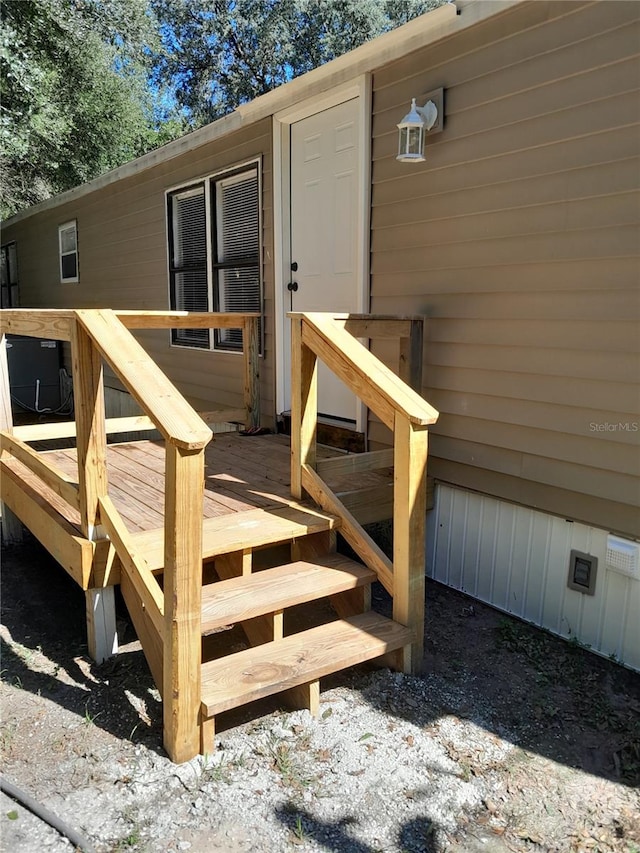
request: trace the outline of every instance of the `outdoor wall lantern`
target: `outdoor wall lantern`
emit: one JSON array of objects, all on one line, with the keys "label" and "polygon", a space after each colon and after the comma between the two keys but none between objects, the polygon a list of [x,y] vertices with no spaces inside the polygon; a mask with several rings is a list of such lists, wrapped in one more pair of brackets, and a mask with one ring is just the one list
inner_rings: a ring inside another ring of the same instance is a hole
[{"label": "outdoor wall lantern", "polygon": [[399,136],[397,160],[403,162],[421,162],[425,160],[424,153],[425,137],[428,132],[433,132],[442,129],[442,89],[440,89],[427,100],[423,107],[417,106],[415,97],[412,99],[410,111],[397,126],[399,131]]}]

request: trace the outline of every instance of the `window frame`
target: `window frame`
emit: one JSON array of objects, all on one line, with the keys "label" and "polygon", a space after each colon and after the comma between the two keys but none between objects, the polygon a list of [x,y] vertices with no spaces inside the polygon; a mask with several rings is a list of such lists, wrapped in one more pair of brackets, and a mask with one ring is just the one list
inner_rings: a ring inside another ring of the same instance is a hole
[{"label": "window frame", "polygon": [[[78,235],[77,218],[58,225],[59,270],[61,284],[72,283],[79,283],[79,258]],[[64,232],[69,230],[73,228],[75,243],[75,247],[73,251],[63,251],[62,236]],[[75,256],[75,276],[65,276],[63,266],[63,257]]]},{"label": "window frame", "polygon": [[19,286],[18,271],[17,248],[17,241],[13,240],[1,245],[0,250],[3,256],[6,275],[6,282],[1,282],[0,308],[15,308],[19,306]]},{"label": "window frame", "polygon": [[[175,277],[181,268],[174,263],[175,235],[175,210],[173,206],[173,198],[187,192],[203,187],[205,205],[206,263],[208,311],[220,311],[220,271],[225,269],[242,268],[255,268],[258,277],[260,325],[261,329],[259,351],[263,353],[262,332],[264,325],[264,302],[262,172],[261,157],[252,159],[173,187],[165,191],[167,233],[168,304],[172,310],[185,310],[177,307]],[[218,260],[219,227],[218,184],[236,178],[240,181],[243,176],[250,177],[253,172],[257,181],[258,237],[257,254],[247,258],[231,260],[226,262]],[[213,335],[209,334],[208,346],[202,346],[177,340],[179,330],[172,329],[170,333],[170,346],[179,348],[233,354],[243,354],[243,347],[223,341],[225,331],[215,330]]]}]

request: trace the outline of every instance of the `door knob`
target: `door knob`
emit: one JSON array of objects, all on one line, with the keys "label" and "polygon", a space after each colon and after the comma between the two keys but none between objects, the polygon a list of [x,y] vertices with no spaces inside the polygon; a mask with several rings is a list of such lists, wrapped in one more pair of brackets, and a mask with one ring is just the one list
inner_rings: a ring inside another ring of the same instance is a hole
[{"label": "door knob", "polygon": [[294,281],[292,281],[287,284],[287,288],[290,292],[294,292],[298,291],[298,283]]},{"label": "door knob", "polygon": [[296,272],[298,269],[298,263],[295,261],[293,261],[290,266],[291,270],[291,271]]}]

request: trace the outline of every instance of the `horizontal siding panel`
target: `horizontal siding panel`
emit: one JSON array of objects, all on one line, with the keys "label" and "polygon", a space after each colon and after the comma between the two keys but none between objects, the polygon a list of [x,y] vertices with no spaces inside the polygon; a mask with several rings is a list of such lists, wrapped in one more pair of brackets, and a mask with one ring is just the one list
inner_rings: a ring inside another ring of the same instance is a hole
[{"label": "horizontal siding panel", "polygon": [[452,218],[432,218],[434,210],[424,210],[426,220],[417,218],[413,222],[375,229],[374,251],[379,252],[428,246],[441,246],[448,243],[470,242],[475,240],[547,234],[618,226],[637,225],[640,221],[640,197],[637,193],[626,192],[619,194],[577,201],[560,200],[552,204],[520,207],[493,213],[487,212]]},{"label": "horizontal siding panel", "polygon": [[[483,22],[451,39],[446,39],[421,51],[417,51],[376,72],[374,83],[376,91],[394,85],[397,80],[410,80],[418,67],[440,72],[439,76],[444,80],[455,74],[458,66],[461,79],[466,79],[493,71],[499,61],[505,69],[545,50],[549,51],[613,26],[611,14],[607,15],[604,10],[594,18],[584,18],[585,10],[570,2],[546,2],[526,3],[513,7],[500,16]],[[553,26],[548,26],[549,19],[553,19]],[[455,40],[455,51],[451,46]]]},{"label": "horizontal siding panel", "polygon": [[603,318],[590,321],[576,321],[569,323],[563,320],[511,319],[479,319],[473,317],[467,318],[439,319],[435,321],[427,321],[427,341],[452,343],[514,346],[569,349],[580,351],[585,351],[585,341],[598,341],[596,352],[627,352],[636,353],[638,349],[637,321],[632,318],[609,320]]},{"label": "horizontal siding panel", "polygon": [[491,396],[499,396],[515,400],[525,400],[581,407],[588,405],[611,414],[640,413],[640,391],[636,384],[588,379],[571,378],[529,373],[514,373],[505,371],[459,368],[437,367],[429,371],[427,382],[429,391],[440,389]]},{"label": "horizontal siding panel", "polygon": [[561,182],[568,171],[637,156],[640,128],[636,126],[615,127],[595,134],[560,140],[538,148],[512,151],[487,157],[481,160],[467,162],[473,153],[473,145],[469,145],[462,161],[439,165],[430,157],[425,168],[411,168],[389,156],[373,163],[373,206],[397,202],[399,198],[408,199],[476,188],[483,189],[496,186],[500,192],[509,181],[550,176]]},{"label": "horizontal siding panel", "polygon": [[[565,406],[538,401],[520,400],[515,405],[514,400],[500,396],[483,395],[474,393],[461,394],[457,392],[427,388],[423,395],[441,414],[438,428],[451,434],[445,426],[448,414],[499,422],[555,432],[585,436],[591,433],[591,424],[612,423],[627,423],[631,425],[639,421],[637,412],[603,412],[602,408],[591,407],[592,400],[586,399],[583,407]],[[596,432],[600,441],[613,441],[637,448],[639,434],[631,429]]]},{"label": "horizontal siding panel", "polygon": [[[428,163],[436,168],[464,162],[475,162],[486,158],[549,145],[561,140],[574,139],[609,130],[614,127],[625,127],[637,124],[640,118],[640,102],[636,79],[629,81],[629,90],[624,93],[577,105],[570,105],[565,109],[532,116],[509,123],[505,114],[505,121],[497,126],[485,123],[483,113],[475,116],[467,112],[451,117],[444,131],[429,142],[426,153]],[[397,130],[392,126],[382,135],[373,134],[373,160],[394,156],[397,152]]]},{"label": "horizontal siding panel", "polygon": [[546,205],[561,202],[573,202],[583,199],[599,199],[640,188],[640,173],[636,157],[629,157],[622,160],[569,170],[560,177],[556,174],[531,177],[479,187],[470,187],[443,193],[430,192],[426,195],[410,199],[398,198],[385,204],[377,203],[372,212],[372,229],[445,219],[512,210],[539,209]]},{"label": "horizontal siding panel", "polygon": [[[640,42],[640,26],[637,19],[632,24],[550,52],[544,51],[506,69],[499,61],[501,57],[494,55],[495,69],[480,76],[463,79],[459,61],[455,73],[442,83],[447,90],[445,120],[468,110],[483,110],[483,124],[504,123],[506,116],[511,122],[527,115],[542,114],[576,104],[627,91],[637,75],[636,65]],[[393,116],[403,105],[407,85],[412,85],[417,93],[424,90],[424,72],[418,72],[413,81],[402,80],[395,87],[388,87],[383,91],[384,98],[374,96],[374,114],[383,127],[393,122]],[[469,72],[474,73],[474,66],[469,66]]]},{"label": "horizontal siding panel", "polygon": [[[564,291],[602,290],[612,278],[612,264],[609,258],[604,259],[534,262],[499,266],[483,265],[440,269],[434,274],[427,270],[401,271],[376,275],[374,282],[374,301],[377,294],[393,293],[418,299],[425,299],[431,290],[439,294],[454,293],[499,293],[537,291],[556,291],[560,280]],[[615,259],[615,279],[616,289],[638,290],[639,258]],[[465,337],[459,337],[455,340],[465,341]],[[538,335],[536,344],[542,339]]]},{"label": "horizontal siding panel", "polygon": [[530,427],[454,415],[445,414],[440,421],[429,429],[432,435],[449,435],[459,440],[516,451],[525,451],[534,456],[564,461],[579,465],[640,477],[640,455],[632,443],[615,442],[616,432],[610,432],[608,441],[600,439],[602,434],[591,429],[587,423],[582,435],[553,432],[549,429],[538,429]]},{"label": "horizontal siding panel", "polygon": [[563,320],[570,321],[587,320],[618,321],[622,318],[629,320],[638,319],[640,310],[640,291],[612,290],[586,291],[578,300],[572,292],[513,293],[507,298],[502,294],[489,292],[482,294],[446,294],[426,293],[420,301],[405,299],[400,295],[384,296],[377,294],[374,310],[378,313],[425,314],[433,319],[445,318],[458,319],[497,319]]},{"label": "horizontal siding panel", "polygon": [[434,435],[432,441],[432,452],[435,457],[515,477],[585,494],[593,494],[593,484],[597,482],[597,497],[640,508],[640,482],[638,478],[630,475],[572,463],[499,447],[464,441],[451,437]]},{"label": "horizontal siding panel", "polygon": [[426,350],[425,377],[441,368],[479,369],[489,371],[503,371],[507,364],[511,373],[522,374],[536,373],[543,376],[617,382],[635,384],[640,374],[640,352],[617,353],[603,352],[599,348],[592,350],[575,350],[517,346],[454,344],[433,343],[427,340]]},{"label": "horizontal siding panel", "polygon": [[471,241],[464,241],[464,233],[459,234],[460,242],[449,242],[442,246],[427,246],[423,249],[393,250],[382,252],[377,250],[379,231],[372,235],[372,274],[391,273],[402,270],[427,270],[432,271],[456,267],[545,262],[608,258],[637,258],[639,228],[634,225],[625,226],[539,235],[526,235]]}]

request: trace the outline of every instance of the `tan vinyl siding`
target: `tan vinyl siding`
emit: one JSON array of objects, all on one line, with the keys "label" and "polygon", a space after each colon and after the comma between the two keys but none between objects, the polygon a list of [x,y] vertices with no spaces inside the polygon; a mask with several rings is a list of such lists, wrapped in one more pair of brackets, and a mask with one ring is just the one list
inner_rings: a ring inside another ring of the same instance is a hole
[{"label": "tan vinyl siding", "polygon": [[[500,15],[386,66],[373,76],[371,310],[380,313],[420,313],[427,316],[423,395],[442,412],[432,432],[430,473],[440,480],[640,538],[640,430],[640,350],[640,200],[640,6],[624,2],[531,2],[513,7]],[[409,165],[396,162],[397,124],[411,99],[442,85],[445,91],[445,131],[428,140],[425,164]],[[369,430],[374,443],[386,442],[386,430],[373,419]],[[392,365],[395,348],[382,343],[376,351]]]},{"label": "tan vinyl siding", "polygon": [[[262,171],[263,269],[265,313],[265,344],[261,370],[262,409],[265,423],[273,425],[274,401],[274,311],[272,196],[271,120],[267,118],[249,127],[102,188],[60,206],[23,219],[8,229],[18,246],[21,302],[23,307],[106,307],[126,309],[169,309],[166,215],[166,191],[259,157]],[[209,352],[170,346],[168,331],[138,332],[139,339],[185,396],[220,407],[242,406],[243,373],[242,359],[237,353]],[[58,272],[58,224],[71,219],[77,219],[80,279],[78,284],[60,284]],[[117,388],[119,383],[111,378],[107,380]]]}]

